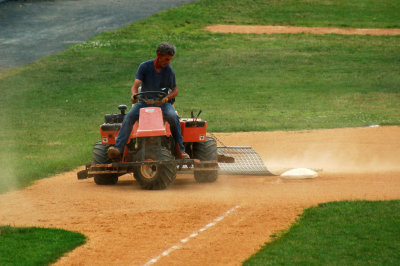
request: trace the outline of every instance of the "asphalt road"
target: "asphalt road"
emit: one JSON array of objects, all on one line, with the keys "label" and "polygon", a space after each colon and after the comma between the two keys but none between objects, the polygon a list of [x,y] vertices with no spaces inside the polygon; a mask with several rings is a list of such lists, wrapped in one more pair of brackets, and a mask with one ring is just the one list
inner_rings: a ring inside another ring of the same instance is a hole
[{"label": "asphalt road", "polygon": [[54,0],[8,1],[0,2],[0,71],[20,66],[38,59],[46,55],[59,52],[69,45],[85,41],[90,37],[105,31],[115,29],[158,12],[163,9],[180,5],[194,0]]}]

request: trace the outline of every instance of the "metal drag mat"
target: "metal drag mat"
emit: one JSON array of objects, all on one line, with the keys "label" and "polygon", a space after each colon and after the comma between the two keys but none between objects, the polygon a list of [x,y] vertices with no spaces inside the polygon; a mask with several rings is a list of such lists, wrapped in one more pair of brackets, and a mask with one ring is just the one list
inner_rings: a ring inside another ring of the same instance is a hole
[{"label": "metal drag mat", "polygon": [[218,155],[222,155],[232,157],[235,159],[235,163],[218,163],[220,168],[219,172],[222,174],[241,175],[274,175],[267,169],[258,153],[249,146],[224,146],[217,148]]}]

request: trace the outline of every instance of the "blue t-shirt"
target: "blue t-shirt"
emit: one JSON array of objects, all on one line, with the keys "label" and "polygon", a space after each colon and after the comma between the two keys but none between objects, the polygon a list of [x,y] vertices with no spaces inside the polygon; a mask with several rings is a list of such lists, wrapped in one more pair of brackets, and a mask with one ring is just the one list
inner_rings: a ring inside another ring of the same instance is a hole
[{"label": "blue t-shirt", "polygon": [[[171,66],[169,65],[163,68],[159,74],[154,67],[154,60],[150,60],[142,63],[140,65],[135,76],[138,79],[142,81],[141,87],[141,92],[152,91],[161,91],[162,88],[172,89],[176,87],[176,81],[175,74]],[[150,99],[158,97],[158,94],[151,95],[147,94],[146,97]]]}]

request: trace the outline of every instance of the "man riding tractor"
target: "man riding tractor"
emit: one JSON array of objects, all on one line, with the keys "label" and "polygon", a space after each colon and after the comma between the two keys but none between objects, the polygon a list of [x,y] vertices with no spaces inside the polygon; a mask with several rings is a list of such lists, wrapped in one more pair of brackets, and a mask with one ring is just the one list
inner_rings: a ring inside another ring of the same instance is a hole
[{"label": "man riding tractor", "polygon": [[[156,92],[162,92],[164,88],[173,89],[169,94],[162,98],[162,103],[161,108],[163,116],[170,125],[171,132],[175,140],[178,157],[181,159],[189,159],[189,155],[185,152],[179,118],[171,102],[178,94],[178,88],[176,82],[175,74],[170,64],[176,52],[175,46],[169,43],[162,42],[158,46],[156,52],[156,59],[141,63],[135,76],[135,80],[131,90],[132,96],[131,101],[134,105],[127,114],[124,119],[116,141],[116,144],[108,149],[108,157],[114,161],[120,160],[127,142],[131,133],[133,125],[139,118],[140,109],[149,106],[146,100],[151,99],[156,99],[160,94]],[[143,96],[137,96],[138,90],[141,85],[141,92],[146,93],[146,98]]]}]

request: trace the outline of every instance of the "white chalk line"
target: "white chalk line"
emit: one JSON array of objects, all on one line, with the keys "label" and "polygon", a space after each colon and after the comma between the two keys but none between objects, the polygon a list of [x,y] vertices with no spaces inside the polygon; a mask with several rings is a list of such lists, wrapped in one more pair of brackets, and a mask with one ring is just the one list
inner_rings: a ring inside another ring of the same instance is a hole
[{"label": "white chalk line", "polygon": [[225,218],[227,216],[240,207],[241,206],[237,205],[236,206],[226,211],[225,213],[218,217],[214,219],[214,220],[198,230],[197,232],[191,234],[187,237],[180,240],[180,243],[177,244],[172,246],[166,250],[156,257],[153,258],[144,264],[145,266],[150,265],[155,263],[160,259],[168,255],[173,251],[179,249],[186,243],[191,239],[196,237],[201,233],[214,226],[219,222]]}]

